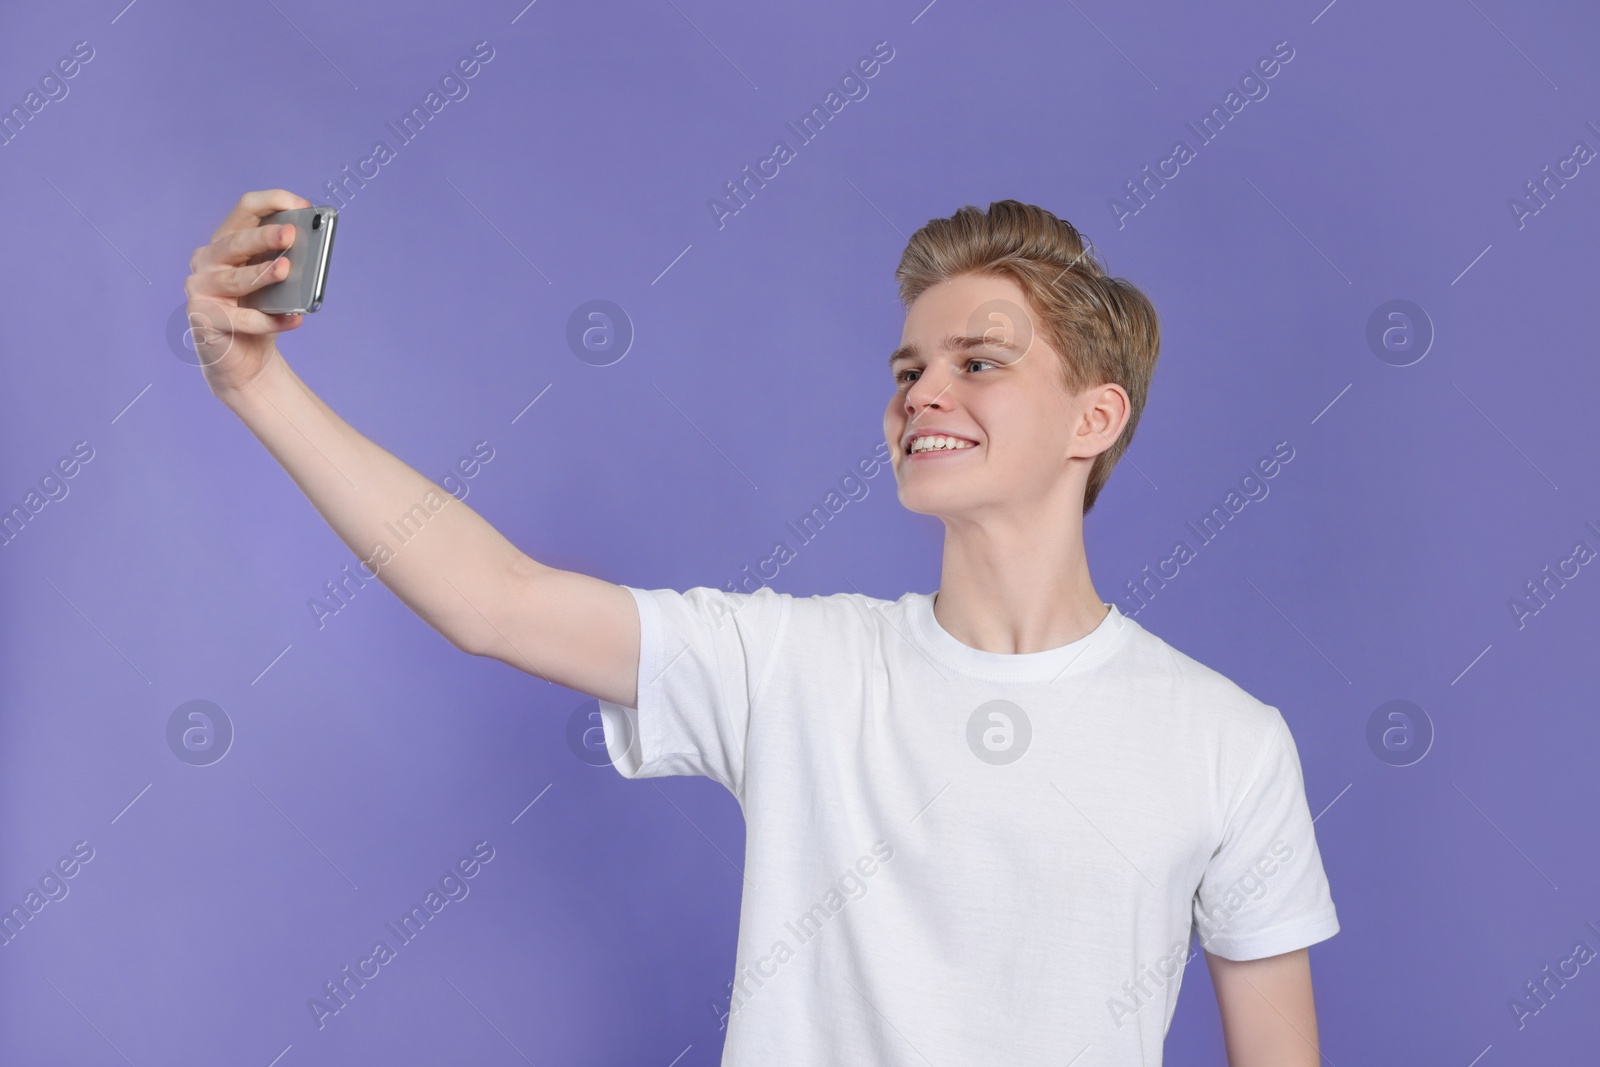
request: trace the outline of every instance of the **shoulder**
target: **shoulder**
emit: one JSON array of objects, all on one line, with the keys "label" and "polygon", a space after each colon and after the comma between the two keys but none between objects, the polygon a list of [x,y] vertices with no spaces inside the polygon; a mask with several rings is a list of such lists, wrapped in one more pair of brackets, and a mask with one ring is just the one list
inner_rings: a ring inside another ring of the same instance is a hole
[{"label": "shoulder", "polygon": [[1130,673],[1146,685],[1169,694],[1174,705],[1197,724],[1214,727],[1248,745],[1253,741],[1258,749],[1285,724],[1279,709],[1260,699],[1222,672],[1199,661],[1129,618],[1132,631],[1122,650]]},{"label": "shoulder", "polygon": [[907,593],[898,600],[886,600],[855,592],[800,596],[762,586],[752,591],[737,591],[707,586],[697,586],[685,589],[627,587],[644,610],[656,614],[662,623],[725,632],[747,638],[764,637],[773,642],[782,637],[812,643],[834,639],[858,638],[884,625],[895,626],[909,599],[920,594]]},{"label": "shoulder", "polygon": [[787,599],[790,631],[793,639],[810,645],[842,643],[854,645],[871,640],[884,628],[906,629],[905,615],[910,599],[920,594],[907,593],[895,600],[883,599],[856,591],[803,596],[779,594]]},{"label": "shoulder", "polygon": [[793,598],[764,586],[752,592],[739,592],[707,586],[697,586],[681,590],[670,588],[651,588],[624,586],[644,608],[652,608],[666,614],[690,618],[718,629],[731,621],[746,626],[776,621],[786,615]]}]

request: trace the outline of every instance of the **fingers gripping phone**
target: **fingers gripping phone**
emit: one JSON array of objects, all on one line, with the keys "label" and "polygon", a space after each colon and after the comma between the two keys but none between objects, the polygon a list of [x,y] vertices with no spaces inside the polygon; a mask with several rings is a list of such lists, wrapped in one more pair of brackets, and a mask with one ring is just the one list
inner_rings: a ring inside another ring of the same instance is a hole
[{"label": "fingers gripping phone", "polygon": [[289,257],[289,273],[283,279],[240,296],[240,305],[271,314],[298,314],[316,312],[322,303],[338,214],[337,209],[327,206],[312,207],[280,211],[263,217],[260,225],[292,224],[295,228],[294,241],[290,248],[269,250],[249,259],[246,265],[265,264],[281,256]]}]

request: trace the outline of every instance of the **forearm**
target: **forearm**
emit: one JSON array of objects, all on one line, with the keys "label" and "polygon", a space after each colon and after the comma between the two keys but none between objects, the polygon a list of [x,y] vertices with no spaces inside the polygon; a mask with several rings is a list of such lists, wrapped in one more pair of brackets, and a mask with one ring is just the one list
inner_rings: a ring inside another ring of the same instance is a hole
[{"label": "forearm", "polygon": [[474,511],[349,425],[307,387],[281,357],[270,358],[252,383],[219,396],[279,462],[345,544],[404,603],[459,648],[479,654],[498,644],[495,621],[523,578],[541,568]]}]

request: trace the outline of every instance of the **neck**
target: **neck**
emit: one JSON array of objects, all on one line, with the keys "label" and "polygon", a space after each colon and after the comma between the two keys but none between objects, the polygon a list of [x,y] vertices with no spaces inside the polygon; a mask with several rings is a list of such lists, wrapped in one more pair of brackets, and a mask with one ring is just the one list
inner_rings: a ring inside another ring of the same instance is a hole
[{"label": "neck", "polygon": [[970,647],[994,653],[1023,654],[1049,650],[1078,640],[1096,628],[1109,612],[1092,585],[1083,539],[1081,510],[1075,506],[1065,515],[1037,510],[1021,515],[987,516],[981,521],[945,520],[945,540],[940,585],[934,605],[935,618],[946,632]]}]

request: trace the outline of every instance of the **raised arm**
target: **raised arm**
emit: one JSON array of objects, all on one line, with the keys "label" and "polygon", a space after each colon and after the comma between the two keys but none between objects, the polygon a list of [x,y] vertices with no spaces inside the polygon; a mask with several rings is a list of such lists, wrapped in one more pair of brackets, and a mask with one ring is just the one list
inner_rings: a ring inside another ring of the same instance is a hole
[{"label": "raised arm", "polygon": [[[371,559],[383,584],[456,647],[473,654],[492,657],[561,685],[627,706],[635,705],[640,623],[631,596],[620,585],[542,565],[519,550],[473,510],[352,428],[307,387],[278,352],[276,334],[302,325],[304,315],[272,315],[239,305],[238,297],[287,275],[286,259],[253,266],[245,262],[259,252],[286,249],[294,242],[292,227],[260,226],[261,218],[276,211],[311,206],[309,201],[281,189],[246,193],[204,247],[195,250],[186,286],[190,321],[208,385],[275,457],[345,544],[363,560]],[[427,516],[419,532],[399,548],[384,527],[408,515]],[[389,548],[391,559],[373,552],[380,543]]]}]

